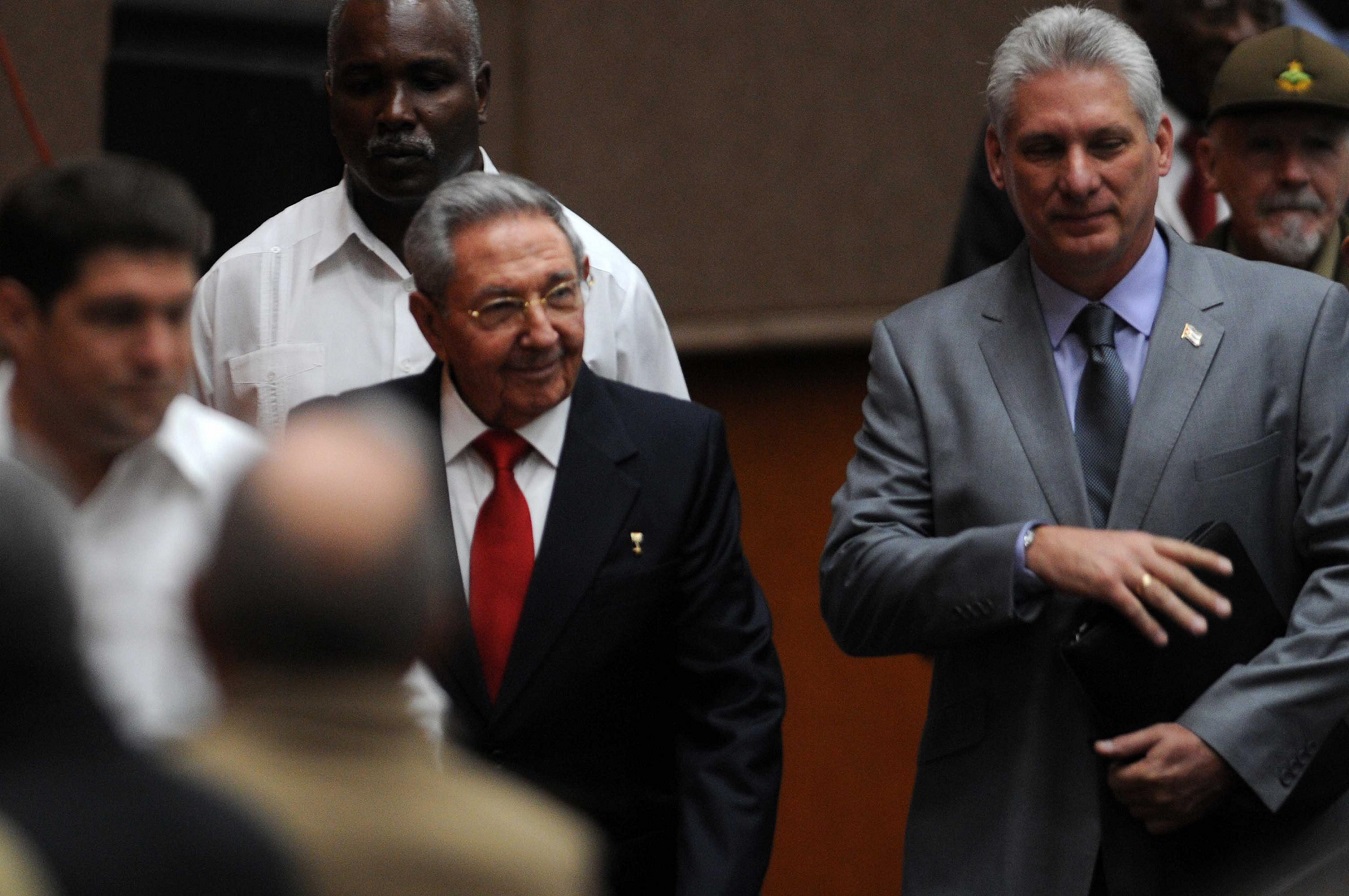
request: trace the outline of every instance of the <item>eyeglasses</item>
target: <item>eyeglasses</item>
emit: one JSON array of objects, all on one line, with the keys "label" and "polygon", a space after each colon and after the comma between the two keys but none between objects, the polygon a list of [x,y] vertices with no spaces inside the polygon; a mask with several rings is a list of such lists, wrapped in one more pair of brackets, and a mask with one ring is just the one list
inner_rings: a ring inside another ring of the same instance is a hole
[{"label": "eyeglasses", "polygon": [[505,297],[494,299],[481,307],[466,312],[479,326],[488,331],[496,331],[525,325],[530,307],[538,306],[552,323],[572,317],[584,309],[584,301],[580,280],[573,278],[558,284],[536,298],[528,299]]}]

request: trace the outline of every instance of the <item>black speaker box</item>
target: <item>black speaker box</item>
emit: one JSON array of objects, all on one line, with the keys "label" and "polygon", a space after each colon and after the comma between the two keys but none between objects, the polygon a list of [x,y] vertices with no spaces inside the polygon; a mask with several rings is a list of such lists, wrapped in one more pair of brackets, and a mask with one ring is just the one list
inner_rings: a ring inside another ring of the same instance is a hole
[{"label": "black speaker box", "polygon": [[185,176],[211,212],[215,221],[214,258],[274,214],[303,197],[337,183],[343,163],[329,130],[323,78],[326,67],[326,26],[329,0],[122,0],[113,4],[111,48],[105,73],[104,148],[157,161]]}]

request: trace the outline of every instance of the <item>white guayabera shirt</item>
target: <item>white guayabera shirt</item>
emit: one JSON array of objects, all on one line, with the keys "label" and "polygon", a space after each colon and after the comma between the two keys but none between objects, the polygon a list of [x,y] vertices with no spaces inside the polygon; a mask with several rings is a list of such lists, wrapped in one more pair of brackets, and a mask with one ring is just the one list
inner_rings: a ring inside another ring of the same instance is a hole
[{"label": "white guayabera shirt", "polygon": [[[196,394],[203,402],[273,434],[282,428],[290,410],[306,400],[370,385],[424,370],[434,355],[420,333],[407,305],[414,282],[401,260],[365,226],[349,202],[344,182],[307,198],[276,215],[225,254],[198,283],[192,319]],[[592,281],[587,290],[584,360],[596,374],[685,399],[689,395],[666,323],[644,274],[614,245],[576,214],[566,211],[590,258]],[[484,170],[497,172],[484,152]]]}]

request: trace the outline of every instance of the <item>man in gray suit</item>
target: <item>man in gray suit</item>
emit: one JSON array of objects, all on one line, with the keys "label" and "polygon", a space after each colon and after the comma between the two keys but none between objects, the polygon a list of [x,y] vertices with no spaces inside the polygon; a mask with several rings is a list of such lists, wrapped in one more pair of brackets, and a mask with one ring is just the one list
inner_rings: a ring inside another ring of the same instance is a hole
[{"label": "man in gray suit", "polygon": [[[1141,39],[1104,11],[1059,7],[1033,14],[1007,36],[990,67],[986,148],[992,178],[1010,197],[1028,237],[1008,261],[893,312],[875,328],[864,420],[822,559],[822,609],[838,644],[855,655],[925,652],[934,658],[933,682],[905,846],[904,887],[911,894],[1128,894],[1158,891],[1160,835],[1186,828],[1244,790],[1272,810],[1280,808],[1324,736],[1349,707],[1349,462],[1345,449],[1349,426],[1349,291],[1320,277],[1190,246],[1153,217],[1158,180],[1169,168],[1175,136],[1161,108],[1158,72]],[[1231,523],[1290,620],[1288,632],[1249,664],[1230,670],[1178,719],[1102,741],[1057,649],[1088,611],[1120,614],[1159,646],[1167,641],[1162,618],[1178,627],[1176,638],[1199,636],[1231,607],[1193,572],[1229,573],[1228,559],[1178,540],[1204,521]]]}]

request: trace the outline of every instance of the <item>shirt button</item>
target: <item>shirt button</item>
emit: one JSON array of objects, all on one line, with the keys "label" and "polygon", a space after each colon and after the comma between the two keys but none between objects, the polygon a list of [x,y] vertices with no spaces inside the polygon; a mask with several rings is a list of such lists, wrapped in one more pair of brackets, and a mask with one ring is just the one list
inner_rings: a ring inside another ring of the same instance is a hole
[{"label": "shirt button", "polygon": [[401,362],[400,366],[403,371],[407,373],[410,373],[414,371],[416,366],[414,362],[410,359],[406,359]]},{"label": "shirt button", "polygon": [[269,383],[273,383],[277,380],[277,376],[275,372],[269,372],[266,378]]}]

